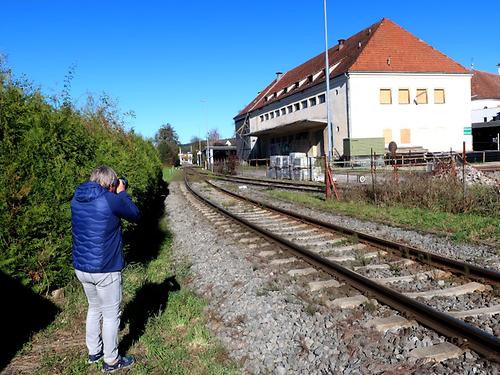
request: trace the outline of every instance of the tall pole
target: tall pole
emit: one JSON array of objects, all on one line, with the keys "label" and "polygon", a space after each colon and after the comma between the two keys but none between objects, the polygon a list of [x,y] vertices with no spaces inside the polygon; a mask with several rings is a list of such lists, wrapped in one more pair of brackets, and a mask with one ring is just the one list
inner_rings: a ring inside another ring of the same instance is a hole
[{"label": "tall pole", "polygon": [[206,103],[208,101],[205,99],[201,99],[201,101],[203,104],[204,123],[206,131],[206,153],[207,169],[210,169],[210,161],[209,142],[209,133],[207,123]]},{"label": "tall pole", "polygon": [[331,161],[333,160],[333,132],[331,120],[329,99],[330,97],[329,93],[330,89],[329,76],[330,76],[329,71],[328,41],[327,13],[327,0],[324,0],[324,17],[325,39],[325,69],[326,91],[325,97],[326,101],[327,120],[328,136],[328,160]]}]

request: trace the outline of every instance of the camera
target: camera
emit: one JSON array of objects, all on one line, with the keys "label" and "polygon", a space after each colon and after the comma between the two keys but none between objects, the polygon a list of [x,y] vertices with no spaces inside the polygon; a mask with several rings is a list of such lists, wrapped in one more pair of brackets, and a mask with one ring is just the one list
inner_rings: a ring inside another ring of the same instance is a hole
[{"label": "camera", "polygon": [[126,191],[127,187],[128,189],[128,180],[124,177],[123,176],[118,179],[118,180],[122,182]]}]

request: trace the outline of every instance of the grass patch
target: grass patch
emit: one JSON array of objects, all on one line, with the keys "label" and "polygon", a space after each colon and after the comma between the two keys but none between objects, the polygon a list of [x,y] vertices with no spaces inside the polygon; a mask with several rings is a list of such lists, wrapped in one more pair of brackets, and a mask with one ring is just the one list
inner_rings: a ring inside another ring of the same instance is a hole
[{"label": "grass patch", "polygon": [[444,234],[459,242],[474,242],[481,241],[500,245],[500,220],[496,218],[467,213],[459,214],[416,208],[403,207],[399,205],[377,205],[360,201],[340,201],[332,200],[326,201],[323,196],[316,194],[281,191],[270,191],[266,193],[273,197],[328,211],[332,211],[361,219],[399,226],[415,230]]},{"label": "grass patch", "polygon": [[[237,366],[229,360],[226,352],[207,329],[204,314],[206,302],[184,287],[189,276],[189,264],[173,264],[171,259],[172,249],[172,237],[168,230],[168,224],[164,218],[160,226],[166,231],[166,238],[157,258],[146,264],[138,263],[128,265],[123,272],[123,294],[124,298],[122,320],[124,326],[120,334],[121,354],[127,353],[136,356],[137,363],[126,374],[230,374],[237,373]],[[15,374],[19,368],[35,374],[100,374],[101,364],[88,365],[86,361],[87,355],[85,343],[85,321],[87,305],[85,296],[79,282],[75,279],[65,289],[65,297],[60,303],[62,311],[48,328],[36,335],[19,353],[12,363]]]},{"label": "grass patch", "polygon": [[182,179],[182,170],[181,168],[171,167],[164,167],[162,170],[164,182],[165,180],[167,183],[171,183],[173,181],[177,181]]}]

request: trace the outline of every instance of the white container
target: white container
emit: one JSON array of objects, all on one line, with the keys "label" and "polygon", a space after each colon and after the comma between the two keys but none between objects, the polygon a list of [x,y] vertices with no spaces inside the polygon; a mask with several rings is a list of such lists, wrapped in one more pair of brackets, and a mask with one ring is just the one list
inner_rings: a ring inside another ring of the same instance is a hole
[{"label": "white container", "polygon": [[298,152],[293,152],[289,154],[290,158],[290,159],[299,158],[304,158],[306,157],[306,153]]},{"label": "white container", "polygon": [[292,164],[294,168],[306,168],[308,167],[307,158],[305,157],[295,157],[294,159],[293,157],[293,162]]}]

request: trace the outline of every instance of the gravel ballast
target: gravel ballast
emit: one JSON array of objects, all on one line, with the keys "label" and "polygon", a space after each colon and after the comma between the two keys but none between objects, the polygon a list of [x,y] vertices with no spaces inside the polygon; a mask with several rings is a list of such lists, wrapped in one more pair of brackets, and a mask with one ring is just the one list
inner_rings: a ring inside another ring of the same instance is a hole
[{"label": "gravel ballast", "polygon": [[[260,250],[238,243],[218,226],[211,223],[185,199],[181,192],[181,184],[176,182],[170,185],[170,194],[166,201],[171,230],[174,234],[174,257],[177,264],[186,263],[191,267],[191,288],[208,300],[207,313],[209,326],[227,349],[230,357],[239,362],[244,373],[261,374],[289,374],[293,373],[316,374],[337,374],[416,373],[463,374],[488,374],[498,372],[498,366],[480,358],[476,354],[466,350],[460,357],[437,364],[427,363],[411,358],[410,353],[413,349],[427,346],[444,341],[443,337],[420,326],[408,328],[392,333],[379,333],[363,326],[369,321],[376,317],[398,314],[391,309],[375,303],[348,310],[327,307],[316,301],[322,298],[303,298],[307,291],[300,279],[282,277],[279,269],[257,260],[256,253]],[[244,231],[232,225],[232,231]]]}]

